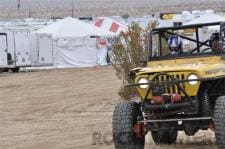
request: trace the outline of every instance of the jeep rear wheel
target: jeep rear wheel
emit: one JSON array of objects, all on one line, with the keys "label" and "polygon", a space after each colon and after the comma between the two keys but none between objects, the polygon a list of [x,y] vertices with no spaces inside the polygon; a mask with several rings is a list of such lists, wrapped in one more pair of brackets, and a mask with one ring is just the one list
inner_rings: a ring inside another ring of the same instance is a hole
[{"label": "jeep rear wheel", "polygon": [[225,96],[220,96],[222,97],[218,97],[216,101],[214,115],[214,119],[213,119],[214,121],[216,137],[216,140],[219,147],[219,149],[224,149],[225,147]]},{"label": "jeep rear wheel", "polygon": [[172,144],[176,142],[177,136],[178,134],[176,130],[161,130],[157,131],[153,131],[151,132],[153,140],[156,144]]},{"label": "jeep rear wheel", "polygon": [[138,117],[141,117],[142,119],[142,112],[141,112],[138,104],[134,102],[126,101],[120,101],[115,107],[115,109],[113,113],[113,119],[112,123],[113,127],[113,140],[115,149],[144,149],[145,140],[145,136],[137,136],[134,131],[134,127],[137,123]]}]

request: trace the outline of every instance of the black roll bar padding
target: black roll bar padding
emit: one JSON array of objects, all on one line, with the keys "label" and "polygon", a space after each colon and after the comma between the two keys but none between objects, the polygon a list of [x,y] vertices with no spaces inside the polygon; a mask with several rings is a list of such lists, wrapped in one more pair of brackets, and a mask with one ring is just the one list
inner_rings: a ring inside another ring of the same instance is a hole
[{"label": "black roll bar padding", "polygon": [[197,52],[199,53],[200,52],[199,41],[199,33],[198,28],[195,28],[196,33],[196,37],[197,43],[196,41],[197,47]]},{"label": "black roll bar padding", "polygon": [[152,46],[152,31],[150,31],[149,34],[149,42],[148,43],[149,55],[148,59],[150,59],[151,58],[153,53],[151,52],[153,52],[152,49],[153,51]]},{"label": "black roll bar padding", "polygon": [[[199,33],[196,33],[197,40],[195,40],[191,38],[178,34],[172,32],[166,31],[161,32],[157,31],[157,32],[154,33],[156,34],[163,34],[163,36],[165,32],[166,33],[172,35],[177,35],[181,37],[182,38],[189,40],[193,42],[196,42],[197,45],[195,49],[194,49],[189,53],[192,53],[196,50],[198,50],[198,53],[201,46],[202,47],[204,45],[211,48],[209,44],[206,43],[210,40],[203,41],[205,42],[201,42],[200,43],[199,38],[197,34]],[[165,35],[164,37],[167,41],[169,39],[166,39]],[[196,27],[196,32],[198,30]],[[161,46],[161,41],[160,43],[160,48]],[[161,47],[160,50],[161,51],[162,51]],[[161,35],[159,36],[162,37]],[[161,53],[160,55],[162,55]]]},{"label": "black roll bar padding", "polygon": [[[200,43],[199,45],[199,49],[201,47],[208,42],[210,41],[208,40],[207,40],[203,42],[205,44]],[[196,50],[197,50],[198,47],[197,47],[190,52],[191,53],[192,53]],[[208,46],[209,47],[211,48],[212,47]]]},{"label": "black roll bar padding", "polygon": [[160,55],[162,55],[162,32],[159,32],[159,47],[158,47],[160,51]]},{"label": "black roll bar padding", "polygon": [[[220,35],[225,34],[225,30],[223,33],[221,33],[223,29],[224,31],[225,22],[213,22],[211,23],[203,23],[188,25],[177,26],[169,27],[156,28],[152,29],[150,36],[155,35],[153,34],[158,34],[167,33],[171,35],[177,35],[183,38],[184,39],[186,39],[196,43],[197,45],[197,47],[193,50],[191,51],[195,51],[197,49],[198,52],[200,52],[200,47],[204,45],[208,47],[210,47],[210,45],[206,43],[208,42],[203,42],[199,41],[199,38],[198,29],[203,27],[206,26],[211,26],[220,25]],[[170,30],[174,31],[175,30],[187,29],[189,28],[195,28],[196,36],[197,39],[195,40],[182,35],[180,35],[167,31]],[[224,38],[222,40],[220,37],[220,41],[222,45],[220,46],[225,46],[224,41],[225,43]],[[151,59],[151,58],[150,54],[149,55],[149,59]],[[150,50],[152,51],[152,47],[151,50],[149,47],[149,51]],[[151,43],[150,45],[152,45],[152,40]],[[161,35],[159,35],[160,37],[161,39]],[[161,53],[161,48],[160,51]],[[150,51],[149,54],[150,52],[151,53]]]},{"label": "black roll bar padding", "polygon": [[184,25],[180,26],[166,27],[158,28],[154,28],[153,31],[158,31],[173,30],[179,30],[191,28],[201,28],[205,26],[211,26],[220,25],[224,23],[225,22],[220,22],[222,21],[219,22],[205,23],[194,24],[190,25]]}]

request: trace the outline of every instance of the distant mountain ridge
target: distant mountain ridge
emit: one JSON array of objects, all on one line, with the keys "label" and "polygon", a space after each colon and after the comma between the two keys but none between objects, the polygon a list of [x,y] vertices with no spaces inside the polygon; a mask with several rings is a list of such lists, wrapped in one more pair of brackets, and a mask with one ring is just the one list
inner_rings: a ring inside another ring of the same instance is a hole
[{"label": "distant mountain ridge", "polygon": [[[35,17],[46,18],[55,17],[59,17],[72,16],[76,17],[81,16],[99,16],[118,15],[129,14],[133,16],[138,16],[147,15],[160,12],[180,12],[184,10],[204,10],[208,9],[221,10],[225,10],[225,0],[5,0],[0,0],[0,18],[12,18]],[[20,1],[20,5],[17,4]]]}]

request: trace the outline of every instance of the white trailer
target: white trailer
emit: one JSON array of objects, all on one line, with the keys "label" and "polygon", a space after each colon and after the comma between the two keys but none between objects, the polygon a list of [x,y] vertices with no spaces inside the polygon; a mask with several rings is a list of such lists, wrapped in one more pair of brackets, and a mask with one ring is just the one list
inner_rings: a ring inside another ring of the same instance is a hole
[{"label": "white trailer", "polygon": [[4,70],[3,69],[8,67],[7,52],[8,48],[6,47],[8,46],[7,39],[7,34],[5,33],[0,33],[0,70]]},{"label": "white trailer", "polygon": [[41,35],[33,34],[27,30],[2,30],[4,31],[0,31],[0,69],[2,70],[7,68],[10,69],[14,72],[18,72],[20,67],[44,66],[53,66],[53,45],[52,38],[50,35],[46,34]]},{"label": "white trailer", "polygon": [[35,34],[31,34],[29,35],[30,43],[30,50],[31,62],[31,66],[53,66],[53,43],[51,35],[45,34],[41,35]]},{"label": "white trailer", "polygon": [[31,56],[30,43],[29,32],[23,31],[18,31],[14,32],[14,38],[15,52],[15,56],[16,58],[15,63],[15,67],[26,67],[31,66]]},{"label": "white trailer", "polygon": [[38,58],[39,60],[38,55],[38,36],[34,34],[30,34],[30,39],[29,37],[30,41],[30,49],[31,63],[32,66],[39,66],[39,62]]},{"label": "white trailer", "polygon": [[30,53],[30,47],[29,36],[29,32],[25,31],[4,30],[3,31],[2,29],[1,33],[4,34],[6,39],[4,40],[0,40],[4,43],[6,43],[6,45],[5,47],[4,44],[0,44],[0,49],[4,49],[6,48],[4,55],[1,54],[4,54],[0,52],[1,53],[0,57],[4,60],[6,56],[6,60],[7,64],[8,65],[0,66],[2,69],[3,67],[6,68],[10,69],[14,72],[20,71],[19,70],[20,67],[24,67],[31,66]]}]

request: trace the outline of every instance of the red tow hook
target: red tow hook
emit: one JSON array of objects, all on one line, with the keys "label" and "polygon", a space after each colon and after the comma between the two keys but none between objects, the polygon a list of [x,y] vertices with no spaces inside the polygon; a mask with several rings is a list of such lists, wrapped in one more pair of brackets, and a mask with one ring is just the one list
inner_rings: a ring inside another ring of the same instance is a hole
[{"label": "red tow hook", "polygon": [[154,103],[159,104],[164,104],[164,101],[163,96],[154,96],[153,99]]},{"label": "red tow hook", "polygon": [[171,97],[171,103],[176,103],[181,102],[182,99],[180,94],[172,94]]},{"label": "red tow hook", "polygon": [[133,129],[134,132],[136,137],[139,138],[141,138],[145,136],[147,132],[146,132],[144,127],[144,123],[136,122],[138,123],[134,124]]}]

